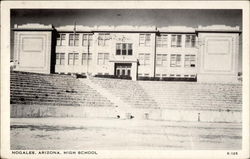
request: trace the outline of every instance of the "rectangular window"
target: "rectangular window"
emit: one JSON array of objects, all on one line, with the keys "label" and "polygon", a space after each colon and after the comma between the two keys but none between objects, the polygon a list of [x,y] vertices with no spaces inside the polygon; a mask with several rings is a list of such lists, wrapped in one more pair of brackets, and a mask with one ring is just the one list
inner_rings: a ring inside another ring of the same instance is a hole
[{"label": "rectangular window", "polygon": [[107,46],[110,39],[110,34],[108,33],[99,33],[98,42],[98,46]]},{"label": "rectangular window", "polygon": [[64,65],[65,63],[65,53],[56,53],[56,65]]},{"label": "rectangular window", "polygon": [[74,34],[70,34],[69,37],[69,46],[74,46]]},{"label": "rectangular window", "polygon": [[140,65],[150,65],[150,54],[148,53],[140,53],[139,55],[139,59]]},{"label": "rectangular window", "polygon": [[75,41],[74,46],[79,46],[79,34],[75,34],[75,38],[74,41],[75,39],[74,43]]},{"label": "rectangular window", "polygon": [[132,55],[133,54],[132,51],[133,53],[132,48],[132,44],[127,44],[127,47],[128,55]]},{"label": "rectangular window", "polygon": [[78,64],[79,54],[77,53],[69,53],[68,56],[68,65],[77,65]]},{"label": "rectangular window", "polygon": [[170,67],[181,67],[181,55],[179,54],[171,54],[170,63]]},{"label": "rectangular window", "polygon": [[167,66],[167,54],[157,54],[156,57],[156,65],[159,66]]},{"label": "rectangular window", "polygon": [[182,39],[182,35],[172,35],[171,38],[171,47],[181,47]]},{"label": "rectangular window", "polygon": [[98,57],[97,62],[98,65],[104,65],[108,64],[109,60],[109,53],[98,53]]},{"label": "rectangular window", "polygon": [[92,54],[90,53],[83,53],[82,56],[82,65],[86,65],[86,64],[91,62],[92,60]]},{"label": "rectangular window", "polygon": [[121,45],[122,44],[118,43],[116,45],[116,55],[121,55]]},{"label": "rectangular window", "polygon": [[195,55],[185,55],[185,59],[184,64],[185,67],[195,67],[196,65],[196,59]]},{"label": "rectangular window", "polygon": [[126,55],[126,44],[122,44],[122,55]]},{"label": "rectangular window", "polygon": [[79,34],[69,34],[69,46],[79,46]]},{"label": "rectangular window", "polygon": [[124,43],[117,43],[116,46],[116,55],[132,55],[132,44]]},{"label": "rectangular window", "polygon": [[91,34],[83,34],[83,38],[82,45],[85,46],[92,46],[93,42],[92,43],[93,35]]},{"label": "rectangular window", "polygon": [[185,47],[190,48],[195,47],[196,37],[195,35],[186,35],[185,46]]},{"label": "rectangular window", "polygon": [[60,34],[62,33],[58,34],[57,35],[57,46],[65,46],[66,44],[66,34]]},{"label": "rectangular window", "polygon": [[139,46],[150,46],[151,38],[151,34],[140,34],[139,37]]},{"label": "rectangular window", "polygon": [[164,34],[162,34],[156,37],[156,46],[159,47],[167,47],[168,39],[168,35]]}]

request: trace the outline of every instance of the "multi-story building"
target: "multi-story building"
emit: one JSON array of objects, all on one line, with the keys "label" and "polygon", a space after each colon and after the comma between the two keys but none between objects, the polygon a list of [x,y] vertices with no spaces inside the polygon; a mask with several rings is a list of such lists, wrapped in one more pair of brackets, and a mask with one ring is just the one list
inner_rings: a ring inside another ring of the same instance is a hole
[{"label": "multi-story building", "polygon": [[154,26],[143,27],[133,26],[96,26],[92,27],[80,26],[67,26],[54,28],[52,25],[46,26],[38,24],[28,24],[19,26],[15,25],[13,29],[14,33],[14,59],[16,66],[15,70],[43,73],[75,73],[93,75],[105,75],[128,76],[135,80],[139,77],[154,77],[197,78],[198,81],[233,82],[237,81],[239,45],[239,36],[240,32],[239,27],[215,26],[193,28],[187,27],[166,27],[158,28]]}]

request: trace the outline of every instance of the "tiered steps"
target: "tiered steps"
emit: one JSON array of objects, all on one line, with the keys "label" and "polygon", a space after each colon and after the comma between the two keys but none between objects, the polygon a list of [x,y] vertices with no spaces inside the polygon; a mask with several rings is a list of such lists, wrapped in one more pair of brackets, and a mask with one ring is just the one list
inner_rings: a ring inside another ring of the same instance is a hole
[{"label": "tiered steps", "polygon": [[149,95],[155,99],[161,108],[183,110],[197,110],[226,111],[230,112],[231,111],[241,111],[242,107],[242,84],[223,84],[201,83],[179,82],[165,82],[157,81],[159,82],[151,81],[140,81],[139,83]]},{"label": "tiered steps", "polygon": [[86,106],[90,107],[115,106],[111,102],[104,97],[95,90],[94,90],[84,83],[84,80],[80,81],[74,77],[67,75],[62,75],[52,74],[48,75],[42,74],[21,72],[11,71],[10,78],[10,90],[11,104],[39,105],[62,106]]},{"label": "tiered steps", "polygon": [[98,85],[107,90],[114,95],[119,98],[124,102],[128,104],[134,108],[158,108],[157,104],[154,100],[153,98],[149,97],[147,93],[144,90],[138,83],[139,82],[128,80],[115,79],[101,78],[91,78],[91,81]]}]

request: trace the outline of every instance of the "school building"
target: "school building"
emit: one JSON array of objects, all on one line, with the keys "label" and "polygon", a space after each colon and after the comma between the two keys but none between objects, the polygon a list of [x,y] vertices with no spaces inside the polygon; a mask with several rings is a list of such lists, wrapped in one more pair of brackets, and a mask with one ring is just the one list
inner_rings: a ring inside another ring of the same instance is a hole
[{"label": "school building", "polygon": [[221,25],[203,26],[196,28],[181,26],[158,27],[154,26],[94,26],[94,27],[75,25],[56,27],[52,25],[32,24],[27,24],[23,25],[15,25],[12,29],[14,35],[13,42],[14,43],[13,52],[14,70],[21,71],[51,74],[49,73],[75,73],[95,76],[96,75],[113,75],[119,77],[125,76],[135,80],[141,77],[178,78],[196,78],[198,82],[213,82],[232,83],[237,82],[238,70],[239,42],[239,36],[241,32],[238,26],[234,27]]}]

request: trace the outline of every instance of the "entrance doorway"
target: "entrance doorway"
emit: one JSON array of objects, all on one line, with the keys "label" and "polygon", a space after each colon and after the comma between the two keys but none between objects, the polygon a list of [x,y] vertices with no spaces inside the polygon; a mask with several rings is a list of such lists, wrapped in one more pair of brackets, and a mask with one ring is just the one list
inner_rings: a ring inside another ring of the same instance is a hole
[{"label": "entrance doorway", "polygon": [[132,64],[130,63],[115,63],[115,76],[120,77],[131,77],[131,68]]}]

